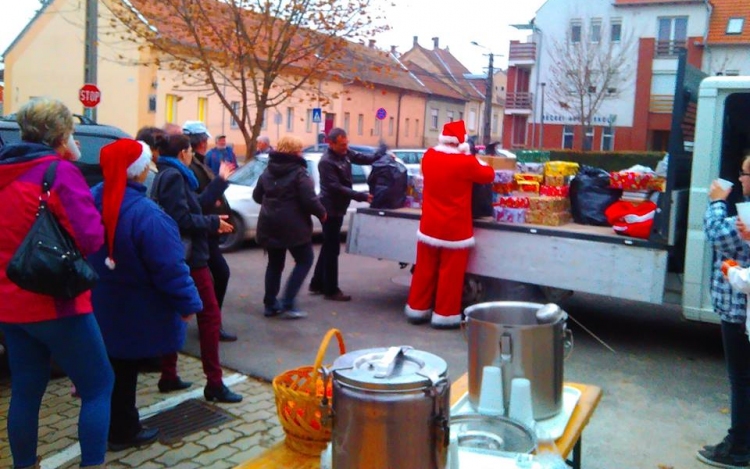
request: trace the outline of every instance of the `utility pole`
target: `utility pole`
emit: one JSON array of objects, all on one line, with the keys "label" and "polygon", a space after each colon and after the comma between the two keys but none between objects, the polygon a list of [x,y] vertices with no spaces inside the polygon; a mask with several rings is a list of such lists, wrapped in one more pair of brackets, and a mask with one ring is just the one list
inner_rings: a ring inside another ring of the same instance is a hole
[{"label": "utility pole", "polygon": [[491,51],[489,54],[489,62],[486,83],[485,104],[484,121],[483,144],[486,146],[491,143],[491,124],[493,96],[493,81],[494,69],[493,67],[494,55]]},{"label": "utility pole", "polygon": [[[98,37],[98,0],[86,0],[85,40],[84,78],[84,83],[97,85]],[[84,115],[94,121],[97,121],[97,108],[84,108]]]},{"label": "utility pole", "polygon": [[540,134],[539,144],[538,148],[543,150],[544,142],[544,125],[545,117],[544,113],[545,95],[545,89],[546,83],[542,81],[541,86],[541,103],[540,130],[539,134]]}]

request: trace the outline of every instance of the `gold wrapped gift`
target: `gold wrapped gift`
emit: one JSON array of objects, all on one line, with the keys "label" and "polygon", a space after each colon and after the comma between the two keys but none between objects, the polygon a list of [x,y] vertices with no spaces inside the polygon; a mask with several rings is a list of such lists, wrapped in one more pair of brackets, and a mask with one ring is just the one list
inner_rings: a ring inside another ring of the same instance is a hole
[{"label": "gold wrapped gift", "polygon": [[570,209],[570,201],[568,197],[540,196],[538,197],[531,197],[529,200],[529,207],[531,211],[550,212],[562,212]]},{"label": "gold wrapped gift", "polygon": [[571,176],[577,174],[579,168],[579,164],[574,162],[558,161],[551,161],[545,163],[545,167],[544,172],[545,176]]},{"label": "gold wrapped gift", "polygon": [[571,222],[572,218],[571,213],[566,211],[560,212],[547,212],[536,210],[527,211],[525,219],[526,223],[550,226],[559,226]]}]

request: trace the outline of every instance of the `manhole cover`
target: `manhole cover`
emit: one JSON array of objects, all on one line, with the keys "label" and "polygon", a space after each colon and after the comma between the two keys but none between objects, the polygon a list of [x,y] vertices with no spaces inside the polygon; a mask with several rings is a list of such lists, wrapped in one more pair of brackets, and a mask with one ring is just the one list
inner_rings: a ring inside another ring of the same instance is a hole
[{"label": "manhole cover", "polygon": [[171,445],[178,442],[184,437],[194,433],[215,427],[234,419],[232,415],[204,401],[196,399],[190,399],[181,403],[172,409],[166,410],[144,420],[143,424],[150,428],[158,428],[160,431],[159,442],[165,445]]}]

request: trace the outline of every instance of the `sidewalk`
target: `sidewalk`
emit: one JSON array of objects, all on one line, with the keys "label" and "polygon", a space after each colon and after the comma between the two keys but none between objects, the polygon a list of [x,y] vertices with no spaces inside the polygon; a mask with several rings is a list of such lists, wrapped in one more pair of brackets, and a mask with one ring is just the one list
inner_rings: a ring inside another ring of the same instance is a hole
[{"label": "sidewalk", "polygon": [[[201,468],[228,469],[248,460],[283,439],[283,432],[277,420],[272,385],[237,373],[225,368],[225,380],[237,382],[231,388],[245,397],[242,403],[217,405],[237,418],[214,428],[189,435],[173,446],[164,446],[158,442],[148,447],[107,454],[107,467],[111,469],[124,468],[177,468],[184,469]],[[71,384],[68,378],[51,380],[41,407],[38,453],[43,459],[42,464],[43,469],[65,469],[78,467],[80,450],[77,445],[77,422],[80,400],[70,396]],[[170,407],[187,397],[202,397],[204,378],[199,359],[182,354],[178,366],[181,378],[195,384],[183,393],[160,394],[157,389],[158,373],[145,373],[140,376],[138,387],[138,405],[142,419],[149,416],[143,414],[146,409],[156,411],[165,405]],[[6,431],[8,409],[10,398],[10,383],[7,377],[0,381],[0,467],[13,467]]]}]

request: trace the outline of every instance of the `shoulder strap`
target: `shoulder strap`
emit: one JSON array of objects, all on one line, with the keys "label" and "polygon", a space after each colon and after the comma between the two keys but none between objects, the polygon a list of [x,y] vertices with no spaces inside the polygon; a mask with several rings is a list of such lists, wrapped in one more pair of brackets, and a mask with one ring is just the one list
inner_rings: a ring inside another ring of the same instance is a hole
[{"label": "shoulder strap", "polygon": [[58,163],[59,165],[59,160],[55,160],[49,165],[44,174],[42,182],[42,194],[49,192],[55,180],[56,176],[56,170]]}]

